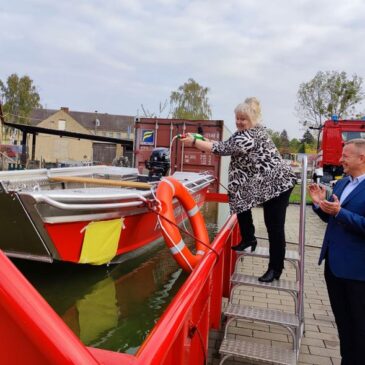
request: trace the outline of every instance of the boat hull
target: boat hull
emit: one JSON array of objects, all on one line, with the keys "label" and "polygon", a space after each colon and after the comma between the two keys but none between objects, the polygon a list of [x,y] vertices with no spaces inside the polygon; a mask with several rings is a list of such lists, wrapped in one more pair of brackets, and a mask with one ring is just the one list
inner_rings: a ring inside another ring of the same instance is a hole
[{"label": "boat hull", "polygon": [[[33,260],[51,262],[55,260],[77,263],[86,261],[80,260],[85,240],[85,231],[90,223],[106,222],[117,219],[123,219],[122,227],[114,256],[110,261],[120,262],[124,255],[146,247],[160,240],[162,236],[156,213],[149,208],[155,201],[153,190],[147,190],[99,186],[84,186],[85,184],[54,182],[54,175],[71,176],[73,180],[78,175],[85,176],[79,180],[89,180],[95,176],[97,182],[101,181],[100,176],[110,178],[114,183],[116,178],[129,180],[133,177],[138,178],[136,169],[123,168],[120,177],[116,168],[108,169],[104,167],[100,170],[93,168],[92,172],[80,169],[57,169],[57,171],[22,172],[0,174],[0,229],[4,232],[0,247],[8,256]],[[210,176],[193,173],[177,173],[176,178],[184,184],[199,206],[203,205],[208,188],[214,179]],[[175,199],[173,203],[176,220],[179,225],[187,216],[179,202]]]},{"label": "boat hull", "polygon": [[[162,232],[155,212],[147,211],[145,213],[125,216],[123,223],[123,228],[120,235],[116,256],[113,262],[119,262],[123,259],[120,256],[150,245],[162,239]],[[45,223],[45,228],[55,247],[59,255],[59,260],[79,263],[80,257],[83,244],[85,227],[93,221],[82,221],[80,222],[61,223],[49,224]],[[187,216],[178,201],[175,201],[174,206],[175,217],[178,224],[185,220]],[[192,195],[200,208],[204,204],[207,187]]]}]

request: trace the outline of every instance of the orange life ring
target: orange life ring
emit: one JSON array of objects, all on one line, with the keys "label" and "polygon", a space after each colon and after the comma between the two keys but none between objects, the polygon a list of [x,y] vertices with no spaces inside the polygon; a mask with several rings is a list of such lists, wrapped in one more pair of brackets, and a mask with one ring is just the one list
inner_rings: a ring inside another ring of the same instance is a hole
[{"label": "orange life ring", "polygon": [[[166,243],[179,265],[187,272],[191,272],[208,249],[209,242],[209,238],[203,217],[195,201],[186,188],[178,181],[171,177],[167,177],[160,181],[155,195],[161,204],[160,214],[168,219],[169,221],[159,217],[162,232]],[[178,228],[169,222],[170,221],[176,224],[173,206],[173,198],[177,198],[182,205],[188,216],[194,235],[197,239],[195,242],[196,254],[194,255],[185,244]]]}]

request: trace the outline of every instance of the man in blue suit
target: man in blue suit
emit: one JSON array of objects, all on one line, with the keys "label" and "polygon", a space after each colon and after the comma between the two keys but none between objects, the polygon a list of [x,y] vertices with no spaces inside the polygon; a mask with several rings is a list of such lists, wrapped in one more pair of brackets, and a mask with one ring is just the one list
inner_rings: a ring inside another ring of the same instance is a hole
[{"label": "man in blue suit", "polygon": [[317,184],[310,184],[309,193],[314,204],[314,210],[322,220],[328,223],[319,260],[319,265],[325,258],[325,269],[324,273],[331,305],[335,318],[339,334],[342,360],[341,365],[365,365],[365,360],[365,139],[354,139],[345,143],[340,161],[347,176],[338,181],[335,186],[331,198],[327,201],[325,188]]}]

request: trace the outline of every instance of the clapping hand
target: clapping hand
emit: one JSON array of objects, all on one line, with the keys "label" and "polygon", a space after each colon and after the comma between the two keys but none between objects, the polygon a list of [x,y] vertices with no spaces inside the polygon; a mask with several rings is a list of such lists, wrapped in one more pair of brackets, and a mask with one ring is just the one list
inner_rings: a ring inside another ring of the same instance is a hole
[{"label": "clapping hand", "polygon": [[332,196],[333,200],[332,202],[325,200],[323,200],[319,202],[319,206],[321,209],[321,210],[330,215],[336,216],[340,210],[341,209],[340,202],[338,198],[334,193]]},{"label": "clapping hand", "polygon": [[318,184],[311,184],[309,187],[309,195],[311,196],[313,203],[319,206],[322,211],[328,214],[333,216],[337,215],[341,208],[340,203],[337,196],[333,194],[332,197],[333,201],[331,202],[327,200],[326,199],[326,189],[325,187]]},{"label": "clapping hand", "polygon": [[326,189],[324,186],[314,183],[309,185],[309,195],[311,196],[313,203],[319,205],[320,201],[321,201],[325,200],[326,196]]}]

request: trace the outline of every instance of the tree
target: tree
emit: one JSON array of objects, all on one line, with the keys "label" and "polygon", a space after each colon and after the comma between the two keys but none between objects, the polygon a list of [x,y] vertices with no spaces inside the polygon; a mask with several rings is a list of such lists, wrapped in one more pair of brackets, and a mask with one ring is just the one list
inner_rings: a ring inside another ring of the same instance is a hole
[{"label": "tree", "polygon": [[290,140],[289,144],[289,148],[291,153],[297,153],[299,150],[301,143],[298,139],[294,138]]},{"label": "tree", "polygon": [[306,143],[304,142],[302,143],[301,143],[298,149],[298,153],[306,153]]},{"label": "tree", "polygon": [[315,141],[313,135],[309,132],[311,131],[307,130],[306,131],[303,135],[302,139],[301,140],[302,143],[304,143],[304,142],[310,145],[314,144]]},{"label": "tree", "polygon": [[[147,118],[161,118],[162,113],[164,113],[168,104],[167,98],[164,102],[165,103],[160,102],[159,105],[159,109],[158,113],[152,112],[149,109],[145,108],[143,104],[141,104],[141,108],[143,113],[143,116]],[[170,114],[170,111],[167,111],[165,119],[166,118],[168,118]]]},{"label": "tree", "polygon": [[33,81],[30,77],[26,75],[20,78],[17,74],[13,74],[8,77],[6,84],[4,84],[0,79],[0,90],[4,113],[9,113],[11,121],[15,122],[27,124],[29,123],[29,115],[34,108],[41,108],[40,97],[35,86],[33,85]]},{"label": "tree", "polygon": [[288,135],[286,130],[284,129],[280,134],[281,145],[283,149],[284,148],[288,149],[289,147],[289,140]]},{"label": "tree", "polygon": [[184,85],[180,86],[177,91],[173,91],[170,96],[170,101],[172,116],[173,118],[182,119],[190,119],[194,120],[205,119],[210,119],[212,114],[207,95],[210,89],[200,85],[191,78]]},{"label": "tree", "polygon": [[268,127],[267,132],[275,145],[278,150],[281,148],[281,140],[279,132],[271,130]]},{"label": "tree", "polygon": [[333,115],[337,115],[340,119],[355,111],[354,107],[365,97],[361,87],[363,80],[355,74],[348,80],[346,72],[328,71],[325,72],[319,71],[313,79],[306,83],[302,83],[299,87],[297,95],[297,101],[296,110],[300,119],[300,123],[304,126],[309,126],[317,128],[321,127],[322,123],[325,119],[330,119]]}]

